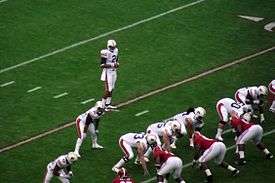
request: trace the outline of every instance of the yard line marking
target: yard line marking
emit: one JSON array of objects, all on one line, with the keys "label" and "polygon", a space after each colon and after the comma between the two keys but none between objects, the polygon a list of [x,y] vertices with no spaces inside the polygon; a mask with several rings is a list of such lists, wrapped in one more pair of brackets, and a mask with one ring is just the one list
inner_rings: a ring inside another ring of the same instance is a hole
[{"label": "yard line marking", "polygon": [[[211,74],[220,70],[225,69],[232,66],[246,61],[252,58],[254,58],[260,55],[262,55],[271,51],[275,49],[275,46],[272,47],[242,58],[234,61],[230,63],[228,63],[213,69],[211,69],[202,73],[189,78],[182,81],[178,82],[174,84],[169,85],[163,88],[156,90],[153,91],[131,100],[121,103],[116,106],[120,107],[125,106],[143,99],[145,98],[161,92],[180,85],[200,78],[203,76],[205,76]],[[70,123],[64,125],[57,128],[59,130],[52,130],[39,134],[38,136],[42,135],[43,138],[45,133],[50,134],[55,132],[66,128],[74,125],[74,122],[70,122]],[[35,140],[41,137],[33,136],[35,137],[31,137],[28,139],[6,147],[7,148],[12,146],[13,147],[8,149],[8,150],[24,144],[32,141],[32,139]],[[0,150],[0,153],[3,152],[1,148]]]},{"label": "yard line marking", "polygon": [[85,104],[91,102],[95,100],[95,98],[90,98],[92,99],[88,99],[86,100],[81,102],[81,104]]},{"label": "yard line marking", "polygon": [[56,98],[60,98],[69,94],[67,92],[63,92],[65,93],[62,93],[53,97],[53,98],[58,99]]},{"label": "yard line marking", "polygon": [[0,85],[2,87],[4,87],[15,83],[15,81],[11,81]]},{"label": "yard line marking", "polygon": [[145,110],[136,114],[134,115],[136,116],[140,116],[149,112],[149,110]]},{"label": "yard line marking", "polygon": [[139,25],[150,21],[172,13],[178,11],[195,5],[203,2],[207,0],[197,0],[197,1],[178,7],[159,14],[142,20],[136,22],[120,28],[107,32],[106,32],[95,37],[90,38],[73,44],[68,46],[54,51],[32,59],[6,68],[0,70],[0,74],[14,69],[25,65],[42,59],[48,57],[65,51],[79,46],[87,43],[93,41],[97,40],[101,38],[106,37],[112,34],[126,30]]},{"label": "yard line marking", "polygon": [[9,0],[0,0],[0,4],[1,3],[8,1]]},{"label": "yard line marking", "polygon": [[37,86],[39,87],[36,87],[27,91],[27,93],[29,93],[33,92],[42,88],[43,87]]},{"label": "yard line marking", "polygon": [[[141,182],[142,183],[148,183],[153,181],[156,180],[156,177],[153,177],[149,179]],[[268,132],[263,134],[263,138],[265,136],[267,136],[271,134],[275,133],[275,129],[272,130]],[[183,164],[183,168],[187,168],[191,166],[192,166],[192,162],[190,162],[188,163],[184,165]],[[230,150],[234,149],[236,145],[233,145],[229,147],[228,146],[227,151]]]}]

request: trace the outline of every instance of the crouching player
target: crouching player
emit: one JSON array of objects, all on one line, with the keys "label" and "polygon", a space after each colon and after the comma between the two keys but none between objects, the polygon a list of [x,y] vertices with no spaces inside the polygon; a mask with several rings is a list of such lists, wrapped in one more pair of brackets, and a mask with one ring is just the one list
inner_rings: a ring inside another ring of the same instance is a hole
[{"label": "crouching player", "polygon": [[118,172],[117,175],[112,182],[113,183],[135,183],[133,179],[134,178],[131,178],[128,174],[127,170],[126,169],[122,167]]},{"label": "crouching player", "polygon": [[167,178],[168,179],[170,174],[172,174],[175,181],[179,183],[185,183],[181,175],[182,169],[183,168],[182,161],[179,157],[176,156],[172,153],[162,149],[160,146],[155,145],[154,149],[153,150],[153,156],[155,161],[155,165],[157,169],[157,182],[160,183],[167,182]]},{"label": "crouching player", "polygon": [[236,164],[240,165],[244,165],[246,163],[244,151],[245,151],[245,144],[250,140],[252,140],[256,145],[258,149],[262,151],[265,155],[267,159],[269,159],[273,158],[273,156],[261,141],[263,136],[263,130],[261,126],[259,125],[249,123],[249,117],[246,117],[246,121],[245,119],[234,116],[231,120],[231,125],[232,127],[235,131],[237,137],[236,142],[237,149],[236,151],[238,155],[238,161],[236,161]]},{"label": "crouching player", "polygon": [[223,142],[219,142],[213,139],[210,139],[201,134],[201,133],[197,131],[193,133],[193,140],[194,144],[195,154],[193,162],[193,166],[197,164],[206,174],[206,178],[205,182],[209,183],[213,182],[213,177],[211,172],[207,164],[210,160],[215,159],[215,162],[220,166],[231,171],[233,176],[237,175],[239,172],[239,170],[230,165],[224,161],[224,159],[226,152],[226,147]]},{"label": "crouching player", "polygon": [[70,180],[73,174],[71,170],[71,164],[78,159],[76,154],[74,152],[70,152],[66,155],[62,155],[58,157],[58,158],[51,162],[47,165],[47,170],[44,179],[43,183],[49,183],[53,177],[53,176],[57,176],[59,180],[63,183],[70,183]]}]

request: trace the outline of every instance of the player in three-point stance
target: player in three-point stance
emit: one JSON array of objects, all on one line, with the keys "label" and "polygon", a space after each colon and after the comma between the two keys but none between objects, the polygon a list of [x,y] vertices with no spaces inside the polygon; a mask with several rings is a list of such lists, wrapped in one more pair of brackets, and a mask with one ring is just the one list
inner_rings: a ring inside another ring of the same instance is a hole
[{"label": "player in three-point stance", "polygon": [[70,180],[73,174],[71,170],[71,167],[72,163],[78,159],[76,154],[73,152],[69,152],[68,154],[59,156],[58,158],[48,164],[43,182],[44,183],[50,183],[50,182],[53,177],[53,176],[57,176],[59,180],[63,183],[70,183]]},{"label": "player in three-point stance", "polygon": [[102,69],[101,79],[104,83],[104,94],[102,98],[103,107],[105,107],[107,111],[108,110],[116,109],[116,107],[111,105],[112,95],[115,85],[117,78],[117,68],[119,67],[118,56],[118,50],[117,45],[115,40],[108,40],[107,43],[107,49],[105,49],[101,50],[100,55],[101,53],[101,62],[100,66]]},{"label": "player in three-point stance", "polygon": [[127,170],[123,167],[122,168],[121,167],[117,173],[117,175],[112,182],[113,183],[135,183],[134,179],[128,175],[128,174]]},{"label": "player in three-point stance", "polygon": [[103,148],[103,146],[102,146],[97,143],[98,131],[98,125],[100,118],[104,113],[104,110],[103,105],[101,101],[97,101],[99,102],[96,102],[95,106],[90,109],[84,113],[78,116],[76,120],[76,126],[78,137],[75,147],[75,151],[74,151],[78,157],[80,157],[79,150],[81,146],[83,141],[86,137],[88,131],[91,135],[92,143],[92,148],[99,149]]}]

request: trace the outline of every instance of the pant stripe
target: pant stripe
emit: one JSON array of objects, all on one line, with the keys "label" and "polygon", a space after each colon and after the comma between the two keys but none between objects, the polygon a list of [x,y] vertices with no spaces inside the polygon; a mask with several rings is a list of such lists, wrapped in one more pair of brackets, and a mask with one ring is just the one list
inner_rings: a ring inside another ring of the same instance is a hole
[{"label": "pant stripe", "polygon": [[224,105],[221,103],[219,103],[217,107],[216,105],[216,109],[220,118],[220,120],[223,120],[222,112],[221,111],[221,107]]},{"label": "pant stripe", "polygon": [[250,128],[249,128],[243,132],[238,138],[237,140],[237,144],[241,141],[243,137],[247,134]]},{"label": "pant stripe", "polygon": [[77,117],[76,124],[77,134],[79,138],[81,138],[81,134],[80,125],[80,121],[82,121],[78,118]]},{"label": "pant stripe", "polygon": [[242,103],[242,101],[239,96],[239,92],[237,92],[236,91],[235,98],[238,102]]},{"label": "pant stripe", "polygon": [[211,152],[213,148],[215,143],[213,143],[210,147],[208,152],[202,157],[202,161],[204,162],[206,158]]},{"label": "pant stripe", "polygon": [[119,142],[119,145],[123,151],[126,157],[129,157],[129,153],[125,147],[123,143],[123,142],[122,138]]}]

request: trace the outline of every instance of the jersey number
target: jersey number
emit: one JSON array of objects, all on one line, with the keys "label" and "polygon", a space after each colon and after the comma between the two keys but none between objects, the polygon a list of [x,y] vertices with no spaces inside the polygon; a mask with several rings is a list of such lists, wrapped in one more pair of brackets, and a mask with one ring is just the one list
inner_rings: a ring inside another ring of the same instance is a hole
[{"label": "jersey number", "polygon": [[232,103],[231,106],[233,108],[240,109],[242,107],[240,105],[236,103]]},{"label": "jersey number", "polygon": [[116,55],[112,55],[112,62],[116,62],[117,59]]},{"label": "jersey number", "polygon": [[135,136],[134,134],[134,139],[143,139],[144,138],[144,134],[136,134]]}]

